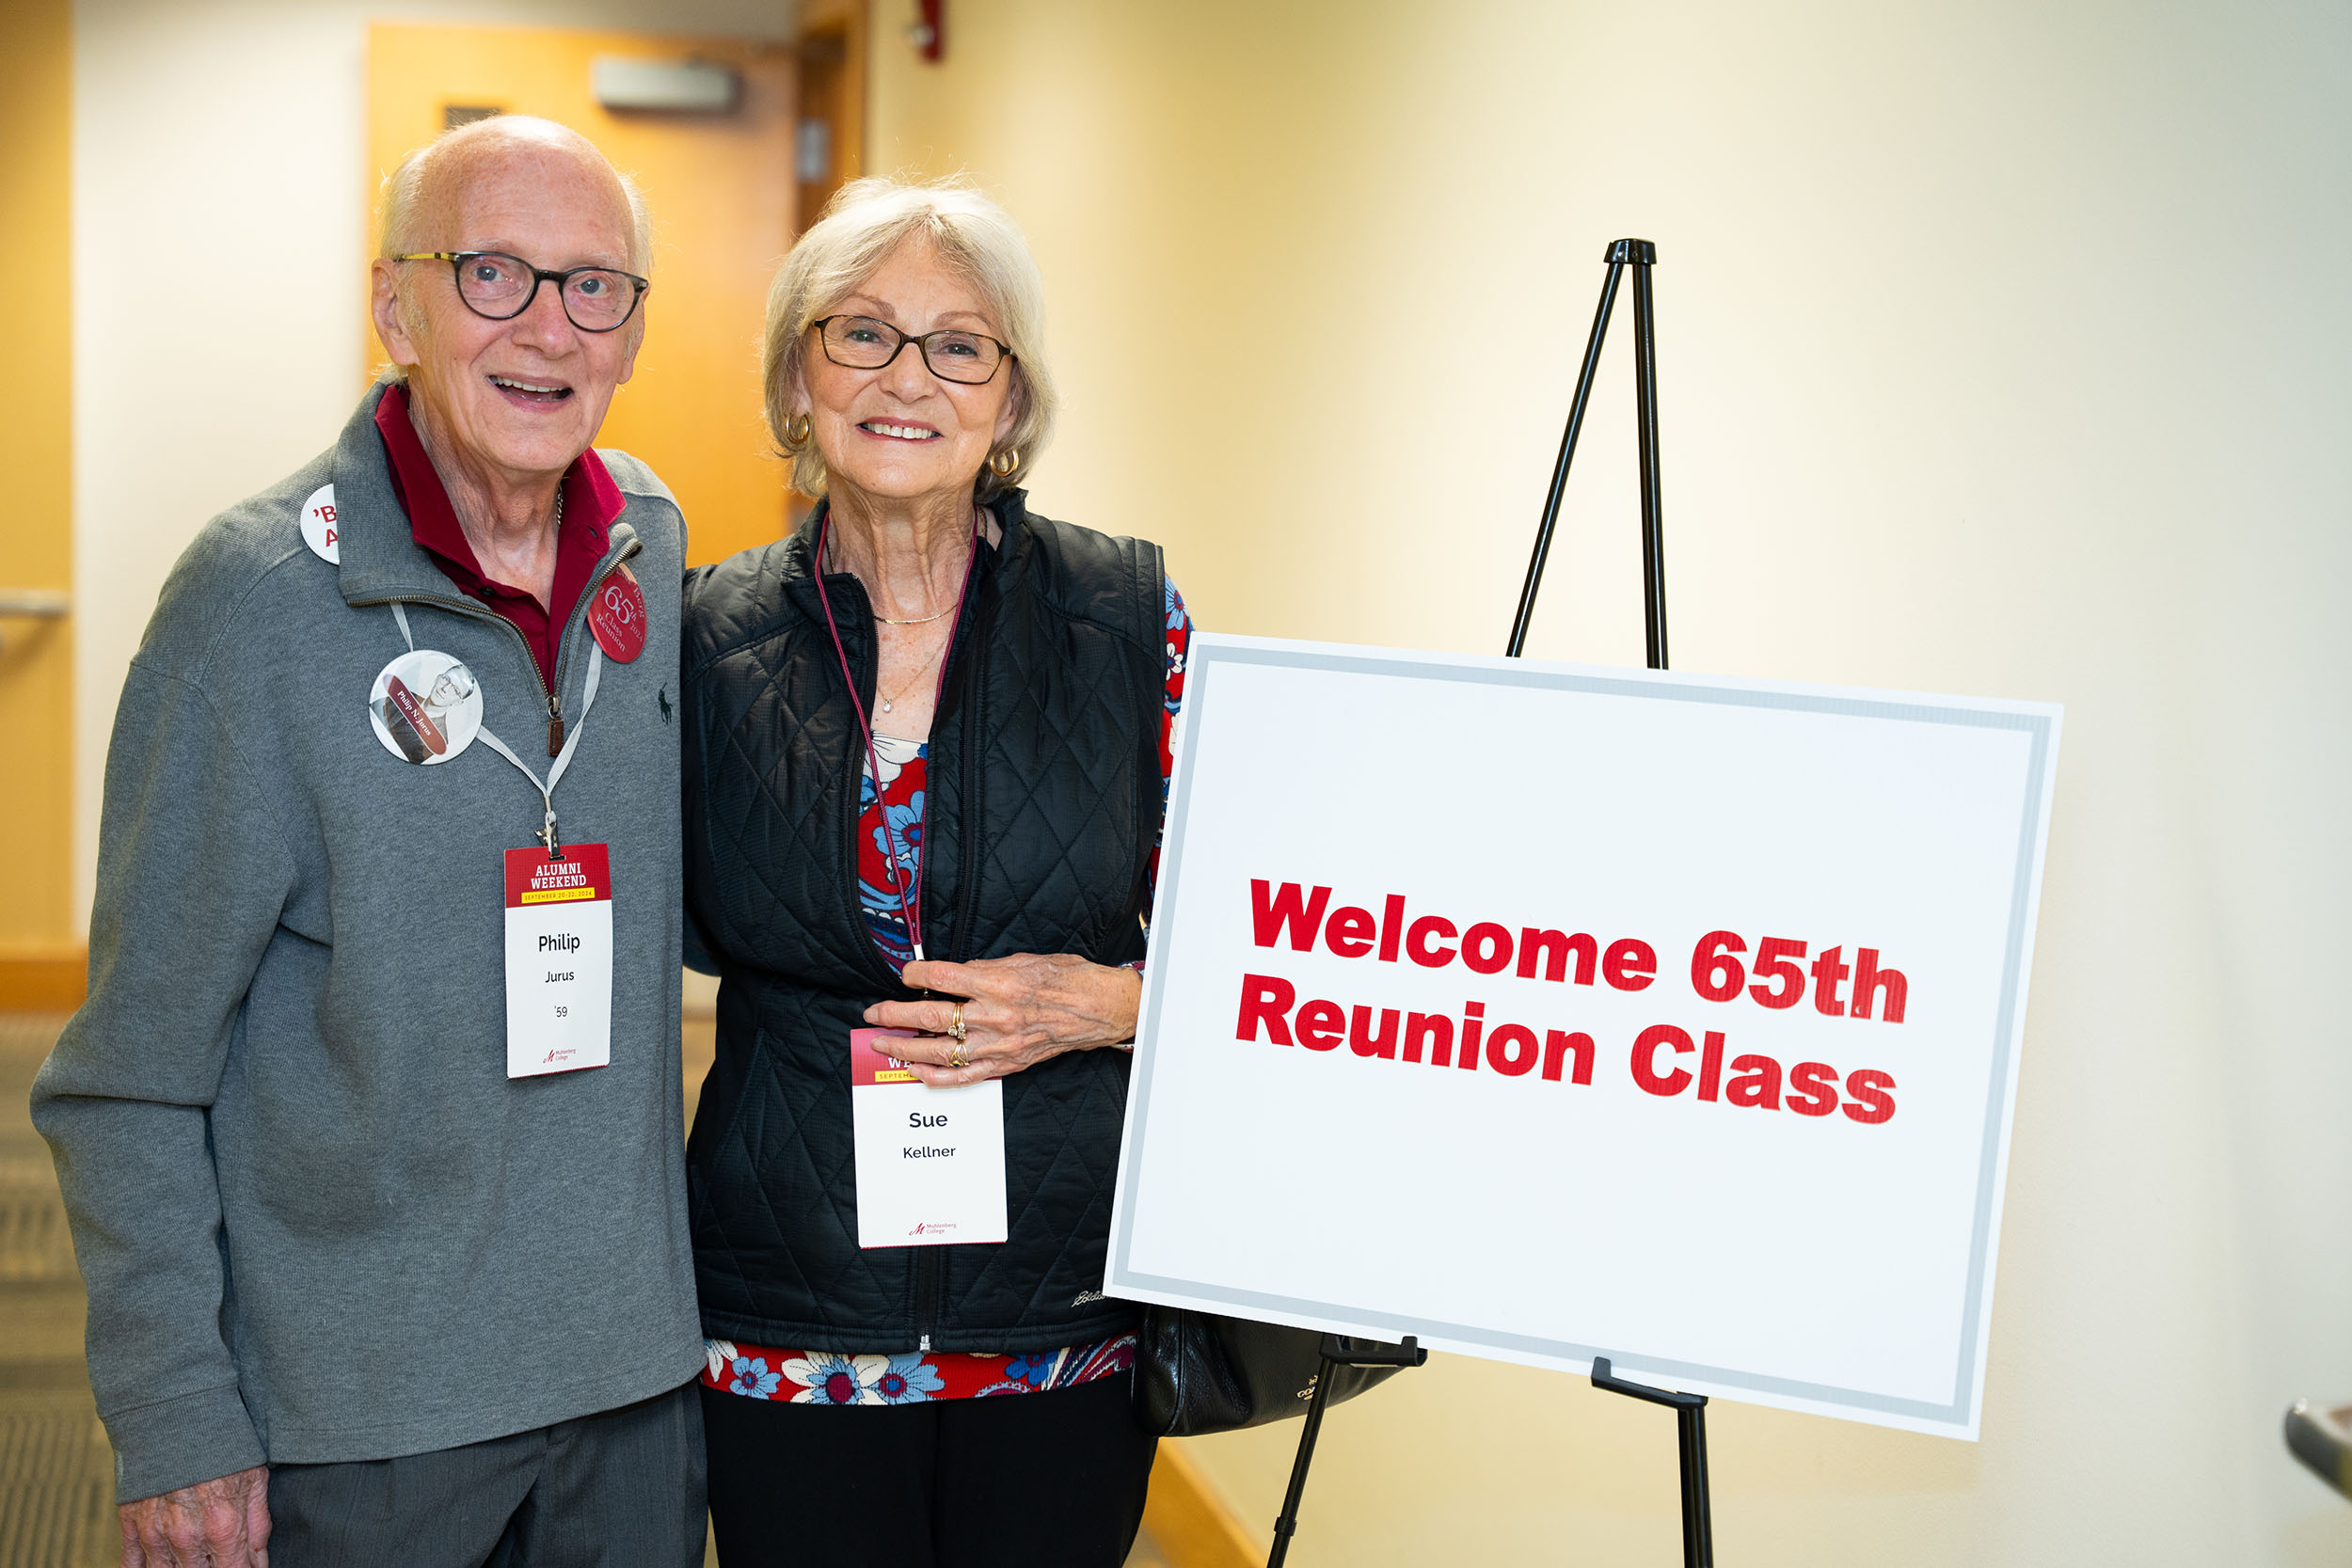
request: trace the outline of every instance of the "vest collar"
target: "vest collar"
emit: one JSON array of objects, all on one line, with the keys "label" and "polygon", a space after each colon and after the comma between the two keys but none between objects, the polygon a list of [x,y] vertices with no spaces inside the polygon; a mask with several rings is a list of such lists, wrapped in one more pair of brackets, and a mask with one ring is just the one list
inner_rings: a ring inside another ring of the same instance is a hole
[{"label": "vest collar", "polygon": [[[984,504],[998,524],[1002,540],[981,563],[985,576],[997,579],[1000,585],[1025,562],[1031,546],[1024,489],[1009,489]],[[818,536],[830,509],[830,499],[820,499],[785,543],[778,568],[787,584],[814,583]],[[827,573],[827,593],[834,593],[835,581],[855,580],[851,573]]]}]

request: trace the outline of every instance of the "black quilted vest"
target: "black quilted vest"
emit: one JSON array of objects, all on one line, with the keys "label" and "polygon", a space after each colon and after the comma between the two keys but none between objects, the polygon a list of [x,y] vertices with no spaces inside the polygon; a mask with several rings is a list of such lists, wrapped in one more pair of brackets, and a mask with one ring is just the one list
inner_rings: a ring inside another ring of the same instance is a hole
[{"label": "black quilted vest", "polygon": [[[788,539],[687,575],[682,702],[687,907],[721,977],[716,1058],[689,1138],[690,1199],[705,1332],[780,1347],[861,1353],[1042,1350],[1110,1337],[1136,1324],[1139,1309],[1100,1295],[1130,1058],[1110,1049],[1068,1053],[1004,1081],[1010,1239],[1004,1243],[862,1250],[857,1243],[847,1037],[875,1000],[910,997],[870,940],[854,885],[863,745],[852,704],[870,705],[876,668],[870,605],[854,577],[832,573],[825,583],[858,690],[848,691],[811,575],[817,516]],[[1028,515],[1017,490],[992,502],[1004,538],[978,561],[930,736],[922,913],[928,956],[962,960],[1035,951],[1121,964],[1142,957],[1147,865],[1162,813],[1157,743],[1166,673],[1160,549]]]}]

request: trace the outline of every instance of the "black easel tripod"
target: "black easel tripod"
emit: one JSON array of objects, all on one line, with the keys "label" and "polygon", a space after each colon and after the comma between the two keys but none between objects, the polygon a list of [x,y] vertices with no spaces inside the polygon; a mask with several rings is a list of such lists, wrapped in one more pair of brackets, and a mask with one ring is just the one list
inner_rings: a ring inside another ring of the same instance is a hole
[{"label": "black easel tripod", "polygon": [[[1712,1568],[1711,1524],[1704,1417],[1707,1396],[1662,1390],[1614,1377],[1608,1357],[1595,1357],[1591,1374],[1594,1386],[1676,1409],[1677,1417],[1685,1568]],[[1395,1345],[1358,1341],[1327,1333],[1321,1342],[1321,1360],[1281,1512],[1275,1526],[1267,1568],[1284,1568],[1289,1543],[1295,1532],[1304,1487],[1319,1433],[1334,1370],[1338,1367],[1416,1367],[1425,1364],[1428,1353],[1411,1336]]]},{"label": "black easel tripod", "polygon": [[[1627,266],[1633,269],[1637,419],[1644,552],[1647,667],[1663,671],[1668,663],[1660,484],[1652,278],[1656,246],[1646,240],[1622,239],[1609,245],[1603,258],[1608,269],[1506,651],[1507,657],[1521,656],[1619,283]],[[1677,1410],[1685,1568],[1712,1568],[1711,1516],[1704,1418],[1707,1397],[1652,1387],[1614,1377],[1609,1357],[1596,1356],[1591,1372],[1593,1386]]]},{"label": "black easel tripod", "polygon": [[[1667,636],[1660,498],[1653,303],[1650,268],[1655,264],[1655,245],[1646,240],[1626,239],[1611,243],[1604,254],[1607,273],[1506,651],[1507,657],[1521,657],[1619,283],[1627,266],[1633,267],[1637,412],[1644,547],[1645,622],[1648,668],[1667,668]],[[1704,1417],[1708,1397],[1653,1387],[1614,1377],[1610,1357],[1596,1356],[1590,1372],[1594,1386],[1677,1410],[1685,1568],[1712,1568],[1711,1516]],[[1282,1568],[1293,1534],[1334,1370],[1341,1366],[1420,1366],[1428,1354],[1410,1336],[1397,1345],[1360,1342],[1327,1334],[1321,1339],[1321,1363],[1268,1559],[1268,1568]]]}]

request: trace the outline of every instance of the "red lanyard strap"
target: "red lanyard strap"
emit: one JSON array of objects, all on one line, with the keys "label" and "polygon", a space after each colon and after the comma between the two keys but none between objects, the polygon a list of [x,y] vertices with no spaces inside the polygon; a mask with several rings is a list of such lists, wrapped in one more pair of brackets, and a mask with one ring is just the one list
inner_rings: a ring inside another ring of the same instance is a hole
[{"label": "red lanyard strap", "polygon": [[[820,602],[864,742],[882,822],[887,868],[905,922],[914,960],[925,958],[921,923],[921,889],[929,838],[923,832],[931,792],[927,785],[913,828],[905,841],[905,856],[914,863],[911,879],[899,876],[899,845],[892,838],[889,809],[882,799],[883,783],[874,734],[857,688],[825,589],[825,564],[831,520],[829,506],[817,540],[815,578]],[[977,555],[979,533],[976,523],[958,595],[955,617],[951,622],[946,648],[943,651],[934,694],[934,721],[944,695],[946,678]]]}]

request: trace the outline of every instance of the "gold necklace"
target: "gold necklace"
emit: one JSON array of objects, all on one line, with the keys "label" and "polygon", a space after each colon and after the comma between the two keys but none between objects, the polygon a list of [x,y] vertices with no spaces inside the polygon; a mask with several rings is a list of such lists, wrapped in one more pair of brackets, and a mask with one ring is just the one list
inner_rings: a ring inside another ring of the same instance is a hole
[{"label": "gold necklace", "polygon": [[892,626],[917,626],[929,624],[952,613],[956,607],[952,605],[947,609],[925,617],[906,619],[894,618],[876,613],[872,616],[876,621]]},{"label": "gold necklace", "polygon": [[[882,693],[877,680],[877,698],[882,711],[886,714],[895,712],[896,701],[902,700],[945,651],[946,644],[943,642],[923,663],[902,687],[896,699]],[[884,625],[897,626],[917,626],[930,624],[945,617],[961,608],[960,602],[932,614],[918,618],[903,619],[888,617],[874,611],[873,619]],[[975,541],[982,527],[982,515],[976,507],[975,514]],[[823,571],[823,562],[819,562],[819,572]],[[840,566],[836,558],[834,564]]]},{"label": "gold necklace", "polygon": [[945,641],[931,653],[903,685],[896,699],[881,693],[878,681],[877,692],[882,711],[886,714],[895,712],[895,701],[903,699],[938,658],[946,646]]}]

